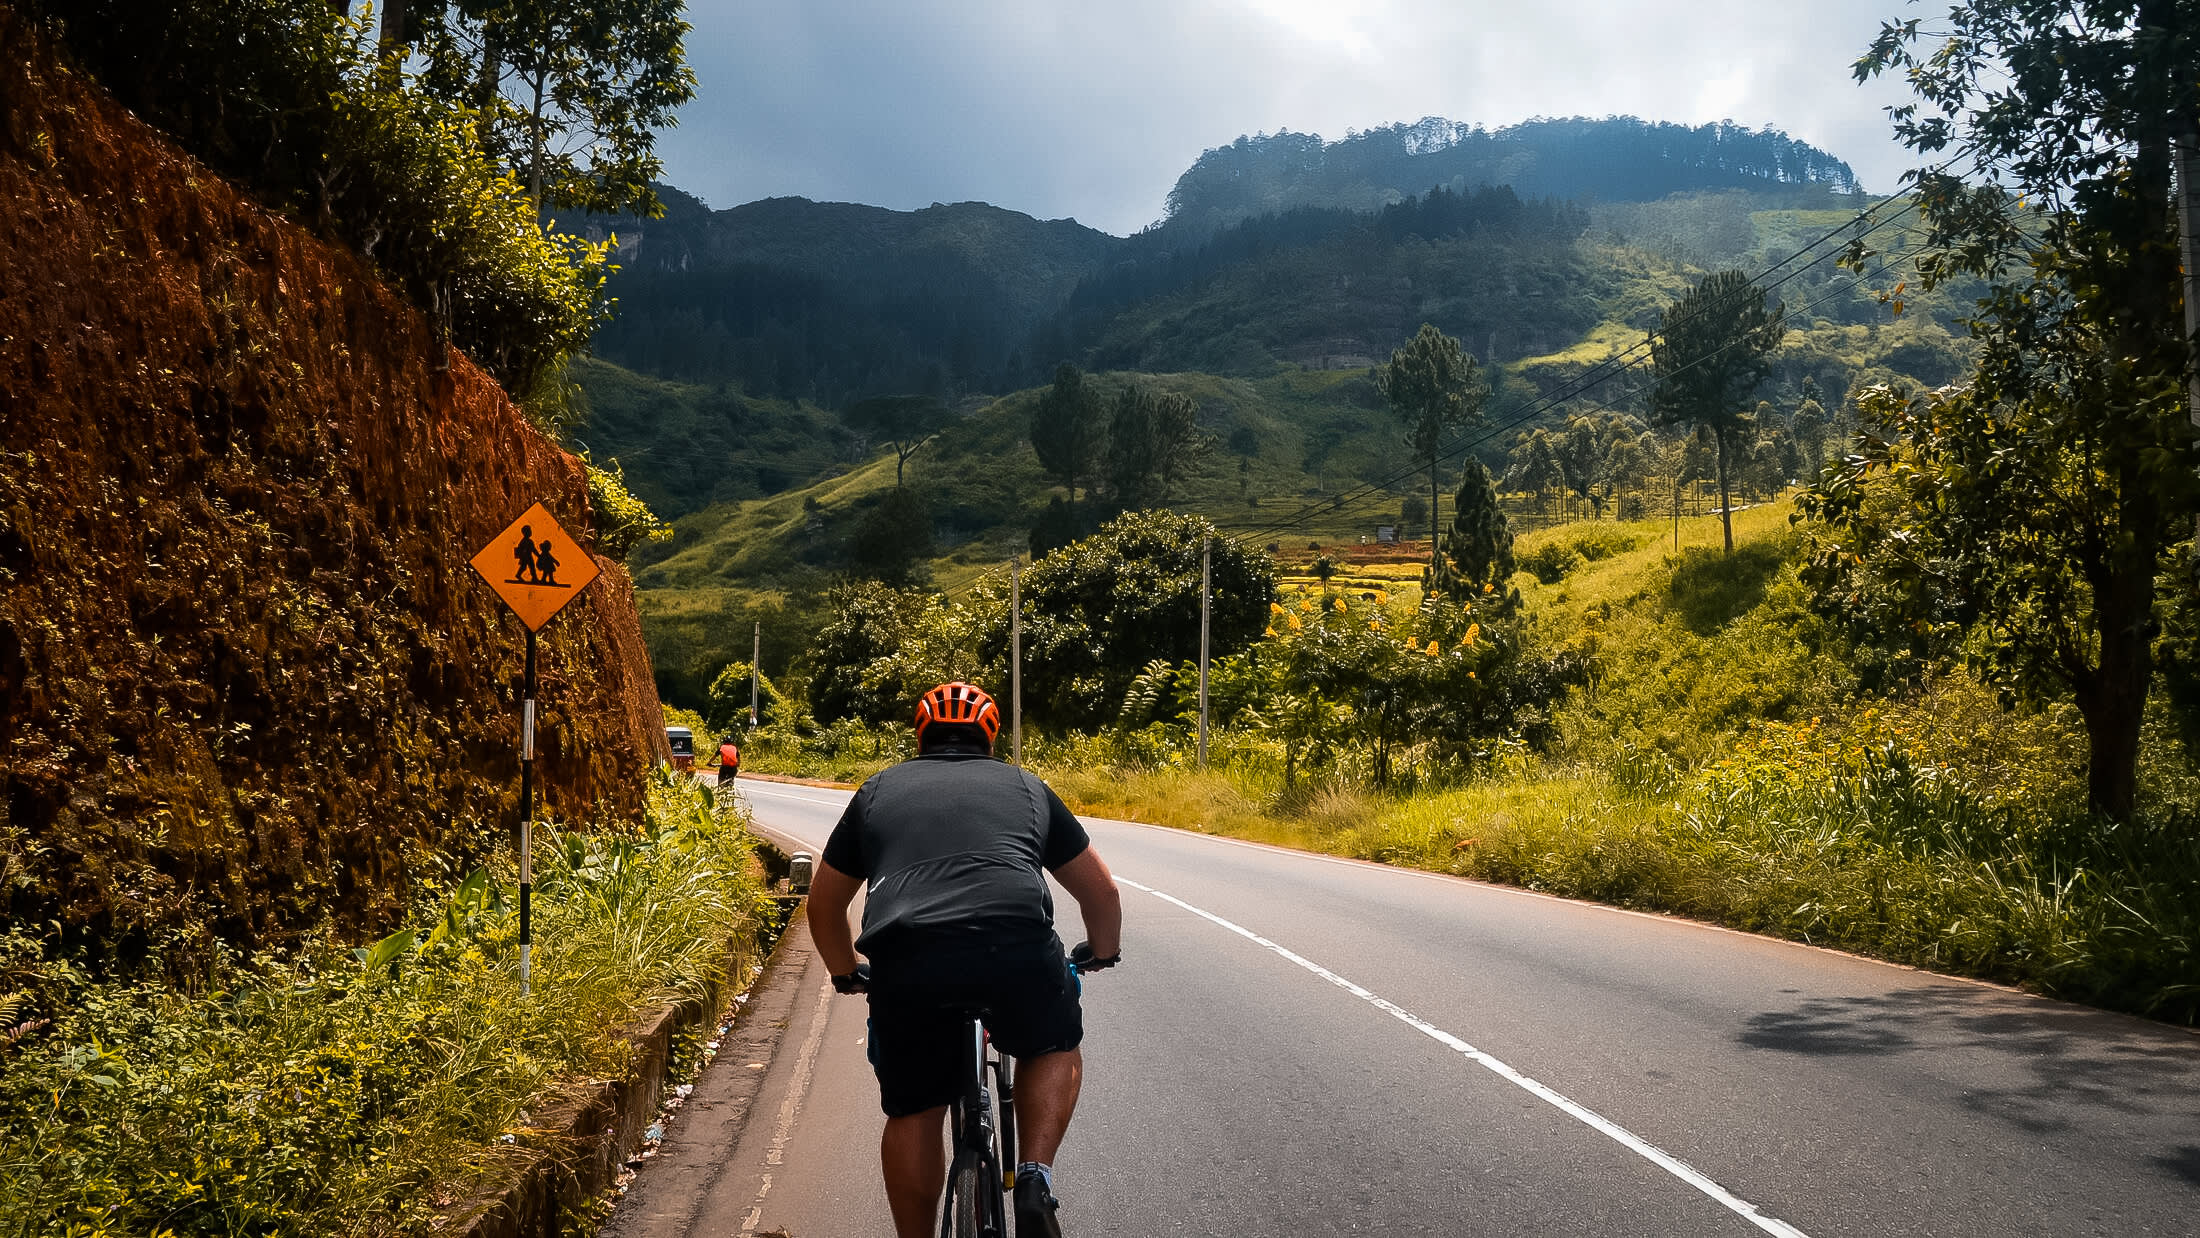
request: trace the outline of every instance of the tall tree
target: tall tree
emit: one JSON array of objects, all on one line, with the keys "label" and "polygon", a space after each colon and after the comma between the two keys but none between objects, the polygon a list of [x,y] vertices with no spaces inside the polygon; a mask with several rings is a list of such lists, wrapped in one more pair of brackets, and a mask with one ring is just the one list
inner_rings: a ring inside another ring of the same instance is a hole
[{"label": "tall tree", "polygon": [[890,444],[897,456],[896,487],[903,485],[906,461],[949,422],[952,413],[937,398],[923,395],[876,396],[857,402],[842,412],[843,422],[852,430]]},{"label": "tall tree", "polygon": [[1778,347],[1785,333],[1784,308],[1776,302],[1768,307],[1764,292],[1742,271],[1731,270],[1710,274],[1663,312],[1659,329],[1650,336],[1655,382],[1649,399],[1654,424],[1686,423],[1710,430],[1717,444],[1717,470],[1726,553],[1733,552],[1729,459],[1751,426],[1748,414],[1755,391],[1768,373],[1770,353]]},{"label": "tall tree", "polygon": [[1211,439],[1200,431],[1197,424],[1198,405],[1190,396],[1176,392],[1156,393],[1152,423],[1156,446],[1156,480],[1160,502],[1167,504],[1177,481],[1190,472],[1211,447]]},{"label": "tall tree", "polygon": [[1073,515],[1078,485],[1090,478],[1103,450],[1102,401],[1087,377],[1067,361],[1057,367],[1051,388],[1034,409],[1030,426],[1030,441],[1043,469],[1065,487]]},{"label": "tall tree", "polygon": [[[1425,322],[1411,340],[1395,351],[1378,376],[1378,384],[1393,410],[1407,423],[1407,443],[1428,469],[1432,528],[1439,514],[1437,466],[1443,440],[1452,430],[1478,421],[1488,393],[1473,359],[1464,353],[1458,341]],[[1431,541],[1431,568],[1436,567],[1441,549]]]},{"label": "tall tree", "polygon": [[914,582],[925,576],[924,562],[934,551],[932,517],[921,497],[914,490],[900,487],[887,491],[878,503],[858,519],[849,539],[849,561],[862,576],[897,586]]},{"label": "tall tree", "polygon": [[654,147],[654,131],[675,124],[675,111],[694,97],[695,79],[684,59],[684,0],[596,0],[584,5],[561,0],[411,0],[407,16],[419,30],[416,44],[424,54],[423,83],[438,97],[473,108],[482,145],[503,158],[539,208],[654,216],[662,210],[651,184],[662,172]]},{"label": "tall tree", "polygon": [[1548,505],[1548,494],[1565,486],[1567,476],[1549,431],[1538,429],[1521,437],[1508,459],[1503,482],[1515,490],[1525,489],[1535,493],[1539,513]]},{"label": "tall tree", "polygon": [[1600,427],[1590,418],[1578,417],[1570,421],[1564,432],[1557,436],[1555,450],[1567,489],[1585,503],[1589,501],[1592,492],[1601,477],[1601,469],[1607,441],[1600,433]]},{"label": "tall tree", "polygon": [[1150,506],[1158,457],[1155,403],[1145,385],[1133,381],[1119,392],[1108,425],[1105,469],[1109,488],[1116,503],[1127,509],[1137,510]]},{"label": "tall tree", "polygon": [[1133,382],[1120,392],[1109,424],[1106,466],[1109,482],[1117,501],[1127,508],[1138,509],[1164,504],[1175,479],[1190,467],[1204,446],[1197,425],[1197,405],[1188,396],[1156,389],[1145,383]]},{"label": "tall tree", "polygon": [[1792,417],[1792,431],[1801,477],[1806,483],[1815,481],[1824,466],[1830,421],[1823,407],[1816,398],[1807,393]]},{"label": "tall tree", "polygon": [[1857,66],[1858,78],[1898,72],[1911,83],[1918,101],[1893,110],[1897,137],[1939,166],[1909,175],[1929,234],[1918,272],[1928,286],[1971,274],[1996,283],[1972,329],[1983,347],[1973,380],[1949,395],[1918,402],[1883,392],[1860,459],[1822,480],[1813,510],[1827,522],[1812,580],[1826,606],[1880,613],[1879,630],[1930,641],[1921,654],[1957,650],[2021,697],[2068,693],[2087,725],[2089,805],[2118,820],[2135,815],[2140,727],[2155,672],[2156,612],[2182,598],[2164,584],[2195,505],[2192,435],[2182,394],[2189,366],[2171,171],[2200,111],[2200,22],[2181,0],[2092,0],[2076,8],[2019,0],[1967,0],[1930,36],[1918,20],[1888,24]]},{"label": "tall tree", "polygon": [[1488,473],[1479,460],[1470,456],[1463,465],[1461,484],[1455,495],[1453,519],[1443,542],[1443,556],[1423,580],[1430,591],[1456,594],[1469,601],[1489,590],[1502,593],[1516,569],[1513,554],[1513,537]]}]

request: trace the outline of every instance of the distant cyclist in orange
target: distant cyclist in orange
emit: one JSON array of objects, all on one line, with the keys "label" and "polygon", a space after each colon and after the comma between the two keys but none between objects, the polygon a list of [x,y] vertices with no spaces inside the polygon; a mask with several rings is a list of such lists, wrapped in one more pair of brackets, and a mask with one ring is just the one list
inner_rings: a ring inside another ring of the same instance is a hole
[{"label": "distant cyclist in orange", "polygon": [[[991,758],[1000,710],[983,690],[957,681],[926,692],[915,713],[918,756],[875,775],[856,794],[828,841],[811,886],[808,916],[814,942],[841,993],[870,993],[870,1051],[887,1120],[880,1144],[887,1195],[899,1238],[929,1238],[945,1176],[942,1121],[958,1090],[957,1039],[966,1008],[983,1008],[994,1045],[1017,1061],[1014,1103],[1023,1161],[1015,1169],[1016,1238],[1059,1238],[1052,1164],[1081,1090],[1083,1025],[1076,970],[1099,970],[1120,961],[1121,904],[1117,885],[1076,818],[1038,777]],[[1067,956],[1055,931],[1047,871],[1078,901],[1089,940]],[[847,908],[868,882],[860,941],[851,942]]]},{"label": "distant cyclist in orange", "polygon": [[722,737],[718,750],[719,762],[717,782],[720,787],[733,783],[737,776],[740,764],[740,752],[733,735],[728,734]]}]

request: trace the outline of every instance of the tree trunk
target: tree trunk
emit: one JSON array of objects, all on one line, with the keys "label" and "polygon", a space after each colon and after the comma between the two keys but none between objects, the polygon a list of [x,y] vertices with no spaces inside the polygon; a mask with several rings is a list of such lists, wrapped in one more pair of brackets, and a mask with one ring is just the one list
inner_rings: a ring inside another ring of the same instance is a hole
[{"label": "tree trunk", "polygon": [[1431,571],[1436,569],[1441,553],[1439,530],[1439,494],[1435,461],[1433,457],[1430,462],[1431,503],[1430,508],[1431,550]]},{"label": "tree trunk", "polygon": [[405,28],[407,12],[407,0],[383,0],[378,42],[379,65],[376,76],[380,89],[395,91],[402,86],[402,68],[405,58]]},{"label": "tree trunk", "polygon": [[1725,553],[1731,555],[1734,550],[1734,539],[1731,524],[1731,505],[1729,484],[1727,436],[1723,429],[1715,429],[1714,434],[1717,450],[1716,457]]},{"label": "tree trunk", "polygon": [[494,27],[485,23],[482,38],[482,61],[476,85],[477,141],[485,150],[489,147],[492,140],[496,98],[501,87],[503,72],[498,33]]},{"label": "tree trunk", "polygon": [[382,7],[378,43],[379,54],[385,58],[398,51],[403,45],[407,11],[407,0],[384,0]]},{"label": "tree trunk", "polygon": [[545,83],[538,79],[534,84],[532,108],[530,118],[531,149],[529,185],[531,199],[539,215],[543,209],[543,187],[546,140],[543,118],[545,102]]},{"label": "tree trunk", "polygon": [[2136,813],[2137,764],[2145,705],[2152,680],[2153,600],[2162,515],[2158,499],[2147,490],[2136,466],[2117,469],[2122,474],[2118,521],[2123,533],[2111,551],[2105,579],[2097,591],[2095,618],[2099,632],[2099,663],[2091,682],[2081,685],[2076,695],[2088,736],[2088,808],[2118,821],[2130,821]]}]

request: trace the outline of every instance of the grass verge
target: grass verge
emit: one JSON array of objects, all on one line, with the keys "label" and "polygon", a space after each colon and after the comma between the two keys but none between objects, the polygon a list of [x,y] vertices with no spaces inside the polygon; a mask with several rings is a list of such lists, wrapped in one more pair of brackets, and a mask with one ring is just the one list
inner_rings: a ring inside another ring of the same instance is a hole
[{"label": "grass verge", "polygon": [[2028,801],[1995,800],[1947,765],[1920,758],[1918,741],[1883,720],[1868,720],[1832,735],[1811,724],[1766,726],[1735,743],[1732,756],[1684,774],[1656,763],[1604,773],[1530,776],[1396,798],[1340,788],[1279,790],[1249,772],[1068,766],[1040,771],[1079,812],[1200,830],[1679,915],[1956,974],[2018,985],[2049,995],[2190,1025],[2200,1022],[2200,833],[2181,814],[2119,825]]},{"label": "grass verge", "polygon": [[753,966],[766,913],[750,834],[684,780],[661,779],[642,827],[548,834],[537,844],[532,997],[518,994],[516,867],[510,855],[446,887],[410,928],[363,953],[323,945],[294,959],[223,959],[192,986],[99,981],[42,954],[39,942],[19,927],[0,937],[0,990],[17,1009],[0,1038],[0,1236],[380,1235],[414,1232],[532,1139],[528,1108],[563,1080],[619,1075],[631,1049],[616,1031],[667,995],[697,995],[729,966]]}]

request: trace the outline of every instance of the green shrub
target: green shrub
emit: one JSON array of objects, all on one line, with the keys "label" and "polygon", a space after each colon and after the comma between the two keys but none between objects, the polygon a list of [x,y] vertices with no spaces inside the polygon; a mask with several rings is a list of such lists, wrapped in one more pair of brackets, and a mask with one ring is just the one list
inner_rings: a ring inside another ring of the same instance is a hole
[{"label": "green shrub", "polygon": [[623,470],[615,459],[606,470],[583,458],[600,554],[623,561],[641,544],[670,540],[673,531],[627,488]]},{"label": "green shrub", "polygon": [[583,350],[607,313],[608,246],[546,229],[525,190],[481,147],[472,115],[384,74],[372,31],[321,0],[191,0],[173,5],[119,0],[26,0],[28,8],[84,68],[134,112],[265,203],[369,259],[455,343],[529,407],[557,405],[549,388],[563,358]]},{"label": "green shrub", "polygon": [[1516,551],[1518,568],[1533,573],[1543,584],[1554,584],[1589,563],[1604,560],[1639,549],[1650,538],[1647,532],[1613,523],[1594,521],[1569,523],[1550,531],[1522,538],[1522,548]]},{"label": "green shrub", "polygon": [[665,779],[654,789],[648,826],[638,831],[546,832],[537,845],[533,996],[519,996],[512,857],[447,886],[419,910],[421,923],[355,955],[326,944],[289,960],[224,958],[189,992],[149,983],[92,982],[20,925],[0,936],[0,998],[36,1006],[49,1023],[0,1052],[0,1235],[317,1235],[418,1233],[438,1200],[504,1156],[505,1141],[531,1142],[527,1109],[556,1079],[619,1073],[627,1048],[614,1034],[643,1003],[670,992],[697,994],[725,968],[730,946],[753,952],[763,915],[748,834],[686,781]]},{"label": "green shrub", "polygon": [[1540,544],[1519,553],[1517,557],[1518,568],[1532,573],[1543,584],[1554,584],[1585,563],[1585,557],[1573,546],[1563,541],[1552,541]]}]

